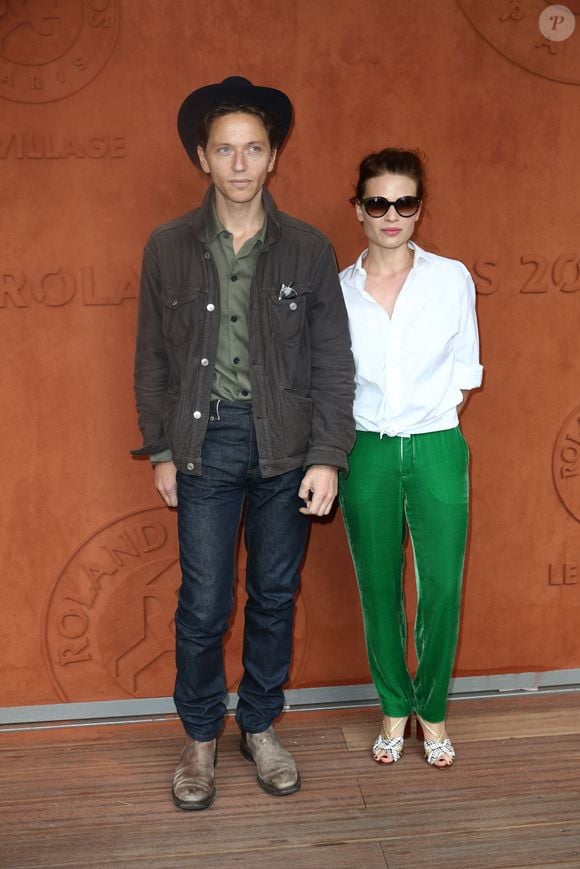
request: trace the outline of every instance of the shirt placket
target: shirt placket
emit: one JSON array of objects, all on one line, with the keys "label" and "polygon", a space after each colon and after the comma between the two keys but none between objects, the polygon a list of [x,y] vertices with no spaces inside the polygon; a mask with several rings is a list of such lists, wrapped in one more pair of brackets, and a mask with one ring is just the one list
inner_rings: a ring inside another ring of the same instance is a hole
[{"label": "shirt placket", "polygon": [[227,306],[228,348],[230,362],[232,366],[232,372],[239,386],[238,367],[242,362],[240,354],[240,331],[243,325],[238,296],[235,291],[239,276],[236,272],[238,265],[237,258],[233,249],[232,238],[229,234],[224,241],[228,271],[227,290],[226,294]]},{"label": "shirt placket", "polygon": [[[400,431],[399,417],[409,397],[405,394],[406,386],[403,376],[405,348],[404,344],[405,328],[405,318],[407,314],[407,298],[413,281],[415,264],[405,281],[397,299],[390,322],[388,357],[386,361],[384,402],[386,406],[389,421],[388,432],[391,436],[405,434]],[[390,401],[386,400],[388,394]]]},{"label": "shirt placket", "polygon": [[231,375],[235,380],[239,389],[239,396],[242,400],[249,396],[249,385],[239,373],[249,371],[248,358],[248,310],[249,300],[241,297],[238,288],[245,285],[244,281],[246,265],[244,260],[253,248],[246,249],[247,242],[236,255],[233,248],[233,240],[230,233],[223,233],[222,238],[222,245],[227,265],[228,273],[225,285],[225,303],[228,352]]}]

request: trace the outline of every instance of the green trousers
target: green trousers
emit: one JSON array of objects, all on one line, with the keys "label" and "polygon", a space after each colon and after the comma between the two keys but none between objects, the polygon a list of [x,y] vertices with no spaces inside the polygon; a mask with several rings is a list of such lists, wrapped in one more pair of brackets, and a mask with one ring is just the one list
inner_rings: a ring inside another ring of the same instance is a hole
[{"label": "green trousers", "polygon": [[[381,436],[368,432],[357,432],[356,443],[349,457],[350,474],[340,481],[340,500],[359,587],[371,675],[378,692],[384,714],[393,717],[406,716],[415,711],[427,721],[436,723],[444,720],[450,678],[457,644],[462,582],[468,520],[469,485],[468,478],[469,451],[459,427],[450,430],[416,435],[406,438]],[[410,676],[406,661],[406,623],[403,592],[404,542],[408,526],[414,551],[417,587],[417,611],[415,625],[415,640],[418,668],[414,678]]]}]

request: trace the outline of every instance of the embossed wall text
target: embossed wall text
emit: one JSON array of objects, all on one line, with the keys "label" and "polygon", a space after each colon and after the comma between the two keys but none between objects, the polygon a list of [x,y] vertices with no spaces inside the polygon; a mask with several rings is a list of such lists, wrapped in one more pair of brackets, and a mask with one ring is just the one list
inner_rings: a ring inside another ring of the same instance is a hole
[{"label": "embossed wall text", "polygon": [[0,5],[0,97],[23,103],[42,103],[62,99],[79,90],[91,81],[107,62],[116,40],[119,22],[119,0],[1,0]]},{"label": "embossed wall text", "polygon": [[571,586],[579,584],[579,563],[575,561],[567,561],[565,562],[557,562],[548,564],[548,584],[555,586]]},{"label": "embossed wall text", "polygon": [[580,522],[580,404],[566,420],[561,428],[555,443],[552,459],[552,470],[555,487],[562,504],[573,518]]},{"label": "embossed wall text", "polygon": [[119,305],[126,299],[134,299],[138,298],[139,280],[137,271],[131,266],[117,266],[106,269],[98,269],[93,266],[86,265],[75,269],[62,266],[56,266],[37,273],[25,273],[18,269],[0,268],[0,309],[12,310],[24,309],[34,305],[44,305],[48,307],[60,307],[75,300],[86,306],[105,305]]},{"label": "embossed wall text", "polygon": [[566,294],[573,294],[580,291],[580,253],[566,252],[550,257],[541,254],[522,254],[518,259],[492,254],[485,254],[478,257],[473,264],[472,271],[475,277],[478,295],[492,295],[508,284],[511,291],[526,295],[538,295],[559,292]]},{"label": "embossed wall text", "polygon": [[96,159],[108,157],[114,159],[124,158],[128,155],[125,135],[80,135],[74,134],[62,135],[38,133],[13,133],[0,134],[0,159],[14,158],[19,159],[48,159],[89,158]]}]

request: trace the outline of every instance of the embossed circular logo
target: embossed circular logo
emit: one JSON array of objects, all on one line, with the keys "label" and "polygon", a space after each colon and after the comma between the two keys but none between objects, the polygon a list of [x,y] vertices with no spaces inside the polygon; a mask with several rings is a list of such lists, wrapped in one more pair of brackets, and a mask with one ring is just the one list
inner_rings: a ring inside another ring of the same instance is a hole
[{"label": "embossed circular logo", "polygon": [[92,80],[107,62],[117,38],[119,19],[119,0],[0,0],[0,96],[13,101],[27,103],[43,103],[62,99],[78,91]]},{"label": "embossed circular logo", "polygon": [[556,489],[562,503],[567,510],[580,523],[580,404],[570,415],[565,422],[560,431],[555,444],[552,463],[553,475]]},{"label": "embossed circular logo", "polygon": [[[541,0],[462,0],[456,1],[471,24],[482,37],[508,60],[528,71],[549,79],[572,84],[580,84],[580,28],[575,28],[576,16],[580,15],[580,3],[576,0],[569,0],[565,7],[566,13],[549,12],[554,5]],[[544,24],[549,31],[549,36],[543,32]],[[568,36],[561,35],[569,31]],[[561,34],[555,39],[554,34]]]},{"label": "embossed circular logo", "polygon": [[[50,594],[43,622],[43,651],[45,663],[56,692],[62,701],[83,701],[133,697],[151,697],[170,696],[173,692],[175,673],[175,634],[174,617],[181,578],[175,514],[163,507],[140,511],[118,519],[98,530],[75,551],[56,580]],[[242,673],[243,619],[245,577],[243,559],[239,561],[240,582],[231,629],[226,638],[226,679],[230,690],[235,690]],[[293,673],[298,673],[305,651],[305,613],[300,595],[297,600]]]}]

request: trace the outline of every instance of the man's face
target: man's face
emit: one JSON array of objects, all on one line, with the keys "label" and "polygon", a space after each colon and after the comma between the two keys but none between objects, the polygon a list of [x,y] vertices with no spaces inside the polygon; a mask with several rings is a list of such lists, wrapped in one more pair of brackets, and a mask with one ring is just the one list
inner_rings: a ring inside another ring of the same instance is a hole
[{"label": "man's face", "polygon": [[271,149],[267,132],[261,119],[254,115],[241,112],[235,112],[215,119],[211,126],[209,138],[205,149],[198,147],[198,155],[203,171],[210,175],[218,193],[228,202],[240,204],[248,203],[260,194],[269,173],[273,170],[277,151]]}]

